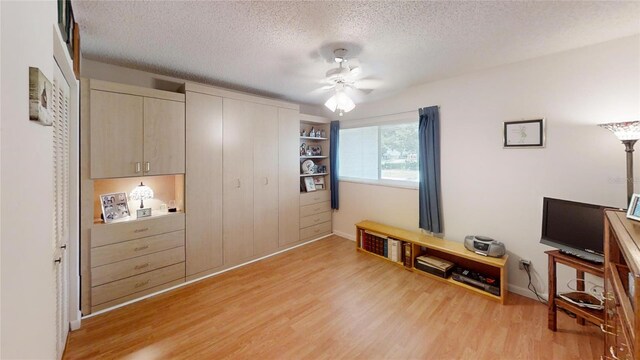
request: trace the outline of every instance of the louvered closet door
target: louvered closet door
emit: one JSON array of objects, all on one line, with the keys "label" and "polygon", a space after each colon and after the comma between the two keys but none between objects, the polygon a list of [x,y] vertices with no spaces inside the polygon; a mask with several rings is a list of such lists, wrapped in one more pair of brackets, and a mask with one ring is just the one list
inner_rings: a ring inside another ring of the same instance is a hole
[{"label": "louvered closet door", "polygon": [[63,354],[69,329],[68,298],[69,298],[67,246],[69,238],[69,159],[70,155],[69,132],[69,109],[70,93],[69,86],[56,63],[54,67],[53,90],[53,124],[54,192],[53,230],[56,291],[56,352],[59,360]]},{"label": "louvered closet door", "polygon": [[253,145],[254,151],[254,210],[254,255],[260,255],[271,252],[278,248],[278,195],[279,191],[278,150],[278,108],[271,106],[256,104],[252,105],[254,137]]},{"label": "louvered closet door", "polygon": [[238,263],[254,255],[253,198],[253,181],[254,131],[253,127],[254,107],[252,103],[232,99],[224,98],[223,103],[223,236],[224,264]]}]

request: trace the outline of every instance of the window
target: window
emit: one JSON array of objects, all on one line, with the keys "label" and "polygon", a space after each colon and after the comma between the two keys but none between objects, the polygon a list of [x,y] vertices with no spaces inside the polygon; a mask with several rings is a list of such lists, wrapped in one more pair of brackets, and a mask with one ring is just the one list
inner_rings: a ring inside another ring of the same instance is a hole
[{"label": "window", "polygon": [[364,127],[340,130],[339,159],[339,173],[341,179],[363,180],[365,182],[392,183],[404,182],[410,184],[418,181],[418,122]]}]

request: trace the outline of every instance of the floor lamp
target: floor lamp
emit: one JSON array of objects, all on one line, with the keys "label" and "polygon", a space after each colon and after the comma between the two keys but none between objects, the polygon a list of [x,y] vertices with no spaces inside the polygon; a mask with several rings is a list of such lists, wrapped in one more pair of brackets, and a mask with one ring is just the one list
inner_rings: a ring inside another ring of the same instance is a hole
[{"label": "floor lamp", "polygon": [[627,204],[629,204],[634,191],[633,166],[633,158],[634,146],[637,140],[640,139],[640,121],[633,121],[629,122],[625,122],[601,124],[599,126],[609,130],[614,133],[619,140],[625,145],[627,174]]}]

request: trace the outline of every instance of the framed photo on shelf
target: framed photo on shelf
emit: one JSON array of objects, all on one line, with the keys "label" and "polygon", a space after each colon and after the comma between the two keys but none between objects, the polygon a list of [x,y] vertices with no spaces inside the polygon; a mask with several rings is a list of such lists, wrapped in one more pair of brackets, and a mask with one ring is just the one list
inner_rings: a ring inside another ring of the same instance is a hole
[{"label": "framed photo on shelf", "polygon": [[545,118],[540,119],[503,122],[503,148],[543,148],[545,145]]},{"label": "framed photo on shelf", "polygon": [[629,205],[628,208],[626,217],[632,220],[639,221],[640,221],[640,194],[633,194]]},{"label": "framed photo on shelf", "polygon": [[305,188],[306,192],[312,192],[317,190],[315,185],[314,180],[312,177],[305,177],[304,180]]},{"label": "framed photo on shelf", "polygon": [[325,188],[325,183],[324,176],[314,176],[313,179],[314,184],[316,189],[319,190],[324,190]]},{"label": "framed photo on shelf", "polygon": [[127,195],[123,192],[118,193],[112,193],[108,194],[100,195],[100,199],[102,211],[103,216],[105,223],[110,223],[116,220],[122,219],[130,216],[127,200]]}]

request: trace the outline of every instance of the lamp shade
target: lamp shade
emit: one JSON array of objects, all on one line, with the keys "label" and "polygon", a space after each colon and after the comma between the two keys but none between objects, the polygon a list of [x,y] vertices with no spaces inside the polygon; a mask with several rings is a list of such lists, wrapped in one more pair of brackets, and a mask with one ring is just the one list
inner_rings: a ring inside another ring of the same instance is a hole
[{"label": "lamp shade", "polygon": [[130,195],[130,199],[133,200],[140,200],[141,204],[140,208],[144,208],[143,202],[144,200],[151,199],[154,197],[154,193],[152,189],[141,182],[140,185],[136,186],[131,192]]},{"label": "lamp shade", "polygon": [[623,122],[613,123],[599,124],[598,126],[602,127],[609,130],[614,133],[617,138],[622,141],[629,140],[640,140],[640,121],[631,121],[629,122]]},{"label": "lamp shade", "polygon": [[334,112],[337,110],[341,112],[349,112],[355,108],[355,104],[351,98],[343,91],[339,90],[339,91],[325,102],[325,106],[329,109]]}]

